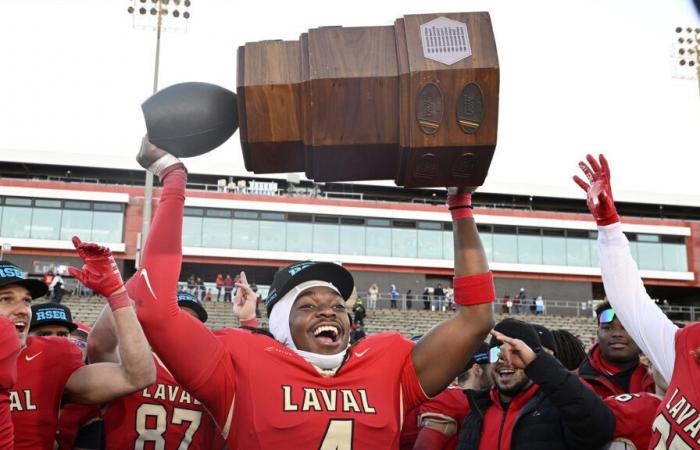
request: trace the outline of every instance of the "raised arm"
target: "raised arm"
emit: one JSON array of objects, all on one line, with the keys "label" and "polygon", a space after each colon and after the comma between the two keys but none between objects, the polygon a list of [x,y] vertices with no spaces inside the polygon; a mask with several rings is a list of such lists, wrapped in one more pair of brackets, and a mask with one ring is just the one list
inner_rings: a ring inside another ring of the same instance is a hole
[{"label": "raised arm", "polygon": [[471,193],[461,191],[449,195],[448,203],[453,219],[454,253],[454,299],[458,309],[453,317],[442,322],[429,331],[415,346],[413,352],[413,363],[421,385],[427,396],[433,396],[439,393],[453,380],[488,334],[494,323],[492,305],[495,295],[492,275],[489,269],[486,256],[479,238],[471,207]]},{"label": "raised arm", "polygon": [[103,403],[137,391],[155,382],[156,373],[150,349],[132,306],[113,256],[108,248],[92,243],[83,243],[75,236],[73,242],[84,264],[82,269],[70,268],[70,272],[82,283],[107,298],[115,323],[116,337],[119,343],[120,363],[108,362],[84,366],[76,370],[67,381],[65,389],[69,399],[79,403]]},{"label": "raised arm", "polygon": [[576,176],[574,180],[587,194],[588,207],[598,225],[598,247],[601,270],[606,295],[622,324],[639,347],[649,358],[668,382],[673,374],[675,356],[675,335],[678,329],[651,299],[645,289],[635,261],[632,257],[627,239],[622,231],[620,219],[615,207],[612,195],[609,166],[604,156],[600,154],[600,163],[592,155],[587,155],[588,164],[580,161],[579,166],[587,178],[589,183]]},{"label": "raised arm", "polygon": [[163,185],[160,199],[143,252],[141,267],[125,286],[136,303],[138,317],[153,349],[179,383],[204,404],[226,435],[228,431],[227,425],[232,407],[235,384],[231,359],[225,357],[223,344],[204,324],[180,309],[177,303],[177,286],[182,260],[182,228],[187,175],[183,164],[170,154],[151,144],[145,137],[137,160],[145,168],[159,177]]}]

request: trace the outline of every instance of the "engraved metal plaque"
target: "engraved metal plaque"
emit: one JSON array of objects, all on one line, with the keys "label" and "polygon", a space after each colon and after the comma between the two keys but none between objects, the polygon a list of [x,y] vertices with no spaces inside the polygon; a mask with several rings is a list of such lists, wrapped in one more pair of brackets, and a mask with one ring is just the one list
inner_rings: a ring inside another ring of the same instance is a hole
[{"label": "engraved metal plaque", "polygon": [[476,133],[484,117],[484,100],[482,92],[479,86],[475,83],[469,83],[463,89],[458,99],[457,112],[457,119],[459,127],[464,133],[471,134]]},{"label": "engraved metal plaque", "polygon": [[447,65],[451,65],[472,55],[467,27],[465,23],[460,22],[444,17],[439,17],[420,25],[421,40],[424,57]]},{"label": "engraved metal plaque", "polygon": [[438,86],[434,83],[428,83],[420,91],[416,99],[416,117],[420,130],[425,134],[431,135],[437,133],[440,127],[442,121],[444,108],[443,107],[443,99],[442,94]]}]

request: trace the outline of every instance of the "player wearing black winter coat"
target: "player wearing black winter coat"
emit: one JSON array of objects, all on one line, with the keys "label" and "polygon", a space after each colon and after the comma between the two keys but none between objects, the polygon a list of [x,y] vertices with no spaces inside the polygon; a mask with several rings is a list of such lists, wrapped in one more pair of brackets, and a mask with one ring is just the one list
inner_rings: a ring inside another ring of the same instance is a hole
[{"label": "player wearing black winter coat", "polygon": [[[544,351],[540,351],[533,362],[525,369],[526,375],[539,387],[536,393],[521,409],[514,425],[511,440],[511,450],[592,450],[600,448],[611,440],[615,427],[615,418],[600,398],[590,389],[583,384],[576,375],[565,368],[555,358]],[[493,404],[489,391],[467,391],[471,410],[463,422],[457,450],[478,450],[487,409]],[[501,432],[502,422],[498,424],[490,424],[489,430],[497,429]]]}]

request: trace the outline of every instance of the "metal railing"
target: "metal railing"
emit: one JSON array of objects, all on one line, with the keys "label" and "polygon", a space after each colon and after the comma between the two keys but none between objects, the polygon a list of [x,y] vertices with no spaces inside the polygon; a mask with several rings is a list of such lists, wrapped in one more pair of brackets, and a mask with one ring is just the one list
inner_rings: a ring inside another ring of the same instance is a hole
[{"label": "metal railing", "polygon": [[[509,300],[497,299],[493,305],[494,311],[498,313],[530,315],[552,315],[584,317],[595,317],[595,308],[602,300],[573,301],[565,300],[543,299],[542,308],[538,311],[535,301],[531,299],[527,299],[518,303],[513,299]],[[452,311],[454,303],[449,296],[442,297],[429,294],[401,294],[393,298],[389,293],[379,293],[376,300],[372,300],[365,291],[357,295],[368,310],[377,309],[390,309],[409,310]],[[660,309],[673,321],[695,321],[700,314],[700,307],[692,306],[659,304]]]}]

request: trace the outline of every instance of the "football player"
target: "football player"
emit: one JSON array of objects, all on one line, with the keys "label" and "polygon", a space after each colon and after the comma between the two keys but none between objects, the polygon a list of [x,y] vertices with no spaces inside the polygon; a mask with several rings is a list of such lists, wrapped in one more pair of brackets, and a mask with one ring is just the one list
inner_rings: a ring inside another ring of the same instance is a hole
[{"label": "football player", "polygon": [[62,401],[90,404],[102,403],[144,388],[153,382],[155,373],[149,348],[124,288],[119,272],[109,251],[94,244],[81,244],[78,238],[73,238],[78,252],[85,264],[82,270],[72,269],[73,274],[84,280],[99,293],[106,296],[114,314],[120,340],[121,364],[108,363],[85,366],[79,348],[68,339],[54,336],[28,336],[32,315],[30,306],[32,299],[43,296],[46,292],[46,286],[39,281],[25,279],[20,268],[6,261],[0,262],[0,301],[6,313],[15,325],[22,348],[17,359],[17,381],[14,388],[8,392],[15,436],[15,449],[52,450],[56,436],[59,406]]},{"label": "football player", "polygon": [[16,363],[17,355],[20,350],[20,345],[15,324],[5,315],[4,300],[1,286],[0,289],[0,448],[12,448],[14,439],[12,420],[10,413],[8,390],[14,386],[16,378]]},{"label": "football player", "polygon": [[700,373],[700,325],[696,322],[680,330],[652,300],[646,292],[637,266],[631,254],[628,240],[622,230],[622,225],[613,200],[608,162],[602,154],[597,161],[592,155],[586,155],[587,162],[578,163],[588,182],[574,175],[574,180],[587,194],[587,205],[598,225],[598,245],[603,283],[609,301],[623,326],[667,382],[668,389],[653,423],[654,433],[651,444],[655,449],[684,449],[697,448],[700,443],[700,395],[697,389],[697,380]]},{"label": "football player", "polygon": [[351,294],[355,282],[347,269],[332,263],[297,262],[277,272],[266,300],[272,337],[258,330],[234,329],[219,337],[178,307],[176,293],[182,257],[181,238],[187,173],[182,162],[144,139],[137,161],[160,178],[163,188],[140,268],[129,283],[129,292],[138,304],[139,318],[154,350],[180,383],[205,405],[221,428],[230,448],[316,448],[320,449],[397,448],[404,414],[443,390],[454,378],[493,326],[492,302],[495,297],[493,281],[472,214],[470,192],[453,192],[448,203],[453,216],[455,255],[455,300],[459,305],[454,316],[435,327],[415,346],[397,332],[371,335],[349,348],[349,320],[344,303]]},{"label": "football player", "polygon": [[[219,449],[223,447],[223,439],[215,424],[200,402],[178,384],[161,360],[154,353],[153,357],[157,374],[155,383],[140,391],[113,401],[107,404],[103,415],[107,449],[114,450],[127,450],[151,448],[166,450],[188,449],[193,450]],[[118,361],[118,342],[111,311],[106,307],[99,316],[91,333],[88,350],[91,361]],[[208,315],[201,303],[195,296],[182,290],[177,295],[177,303],[183,311],[202,323],[206,322]],[[173,328],[174,334],[179,331]]]}]

